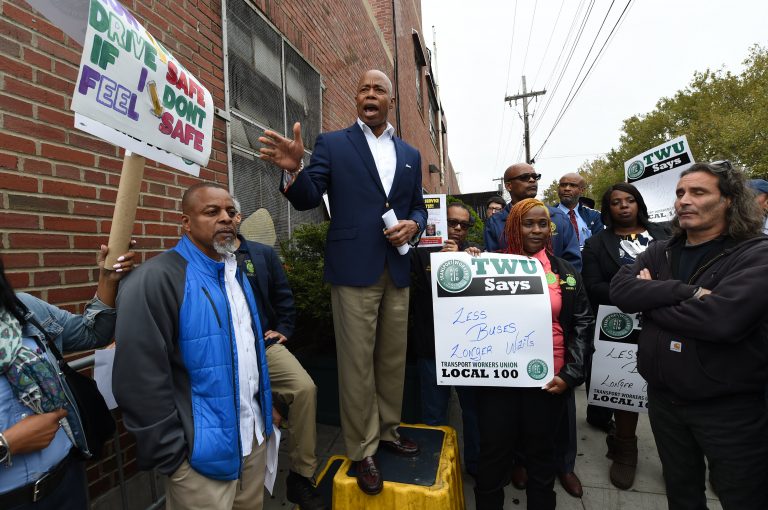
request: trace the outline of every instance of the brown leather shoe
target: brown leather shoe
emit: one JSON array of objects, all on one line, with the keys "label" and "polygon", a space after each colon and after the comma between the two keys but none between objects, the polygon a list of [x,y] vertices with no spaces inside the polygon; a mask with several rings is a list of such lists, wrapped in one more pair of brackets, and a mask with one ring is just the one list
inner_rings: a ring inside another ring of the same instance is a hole
[{"label": "brown leather shoe", "polygon": [[401,435],[396,441],[379,441],[380,446],[398,455],[408,457],[417,456],[420,452],[419,448],[416,442]]},{"label": "brown leather shoe", "polygon": [[374,461],[373,457],[366,457],[354,463],[355,473],[358,485],[362,491],[369,495],[375,495],[380,493],[383,488],[383,483],[380,472]]},{"label": "brown leather shoe", "polygon": [[568,494],[574,497],[579,498],[583,497],[583,488],[581,483],[579,479],[573,471],[569,473],[560,473],[558,477],[561,484]]},{"label": "brown leather shoe", "polygon": [[528,478],[526,469],[523,465],[517,464],[512,468],[510,475],[510,479],[513,486],[519,490],[526,490]]}]

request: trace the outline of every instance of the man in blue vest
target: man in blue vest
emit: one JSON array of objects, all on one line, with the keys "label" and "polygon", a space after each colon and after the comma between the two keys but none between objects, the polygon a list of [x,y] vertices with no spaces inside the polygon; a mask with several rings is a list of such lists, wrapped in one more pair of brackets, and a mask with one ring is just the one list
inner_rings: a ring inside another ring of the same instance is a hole
[{"label": "man in blue vest", "polygon": [[219,510],[262,508],[268,440],[273,432],[270,384],[261,323],[253,291],[236,264],[235,251],[237,211],[228,190],[214,183],[200,183],[188,188],[182,199],[182,226],[184,235],[175,247],[147,261],[122,284],[117,299],[118,316],[116,330],[117,348],[113,372],[113,391],[123,413],[124,425],[136,438],[136,457],[140,469],[154,469],[167,476],[166,496],[168,509],[199,508]]}]

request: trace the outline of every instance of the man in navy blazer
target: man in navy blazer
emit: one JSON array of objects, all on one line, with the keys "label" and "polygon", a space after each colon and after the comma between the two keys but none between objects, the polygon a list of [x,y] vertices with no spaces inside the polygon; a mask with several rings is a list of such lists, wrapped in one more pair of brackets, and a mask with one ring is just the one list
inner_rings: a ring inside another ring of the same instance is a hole
[{"label": "man in navy blazer", "polygon": [[[387,117],[394,104],[391,81],[382,71],[369,70],[360,78],[355,98],[358,120],[348,128],[318,135],[309,165],[304,170],[300,124],[293,125],[294,141],[268,130],[259,140],[265,144],[259,156],[285,170],[280,189],[297,210],[308,210],[320,204],[324,192],[328,193],[331,217],[327,239],[324,274],[331,287],[339,376],[341,418],[347,456],[354,462],[358,485],[367,494],[378,494],[384,485],[373,456],[380,445],[400,455],[417,455],[420,451],[414,442],[398,434],[402,401],[407,331],[410,257],[399,254],[397,248],[416,240],[425,227],[427,216],[422,194],[421,163],[419,152],[396,137]],[[381,215],[392,209],[399,222],[386,230]]]},{"label": "man in navy blazer", "polygon": [[560,202],[556,207],[568,217],[575,232],[581,249],[583,248],[587,239],[593,235],[601,232],[604,228],[600,212],[597,211],[581,203],[580,199],[585,189],[585,181],[583,177],[577,173],[567,173],[560,178],[557,191]]}]

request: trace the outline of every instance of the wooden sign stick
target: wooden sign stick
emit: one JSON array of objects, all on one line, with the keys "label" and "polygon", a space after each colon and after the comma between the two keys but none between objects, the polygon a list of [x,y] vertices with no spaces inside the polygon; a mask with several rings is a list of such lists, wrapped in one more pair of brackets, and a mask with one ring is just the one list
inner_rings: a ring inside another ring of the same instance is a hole
[{"label": "wooden sign stick", "polygon": [[105,268],[111,270],[120,255],[128,251],[134,224],[145,164],[145,157],[126,151],[124,158],[110,232],[108,244],[109,249],[105,263]]}]

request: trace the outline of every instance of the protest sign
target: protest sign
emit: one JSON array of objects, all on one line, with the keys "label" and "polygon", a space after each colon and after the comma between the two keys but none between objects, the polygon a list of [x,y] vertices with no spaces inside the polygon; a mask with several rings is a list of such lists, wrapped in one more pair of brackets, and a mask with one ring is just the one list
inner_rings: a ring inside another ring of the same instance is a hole
[{"label": "protest sign", "polygon": [[442,246],[447,239],[447,202],[445,194],[424,194],[424,200],[428,216],[425,230],[419,242],[418,247]]},{"label": "protest sign", "polygon": [[[551,312],[546,276],[542,266],[537,260],[523,256],[485,253],[477,258],[463,252],[437,252],[431,254],[432,280],[437,384],[446,385],[540,387],[554,378]],[[575,283],[574,275],[563,275],[569,278]]]},{"label": "protest sign", "polygon": [[109,252],[104,267],[112,267],[119,255],[126,251],[133,226],[146,157],[198,177],[200,167],[208,163],[211,150],[213,118],[213,103],[211,93],[177,61],[134,17],[118,0],[31,0],[30,4],[71,37],[83,45],[81,62],[72,102],[77,128],[126,149],[109,240]]},{"label": "protest sign", "polygon": [[601,305],[597,314],[594,340],[595,350],[592,357],[592,373],[588,397],[589,404],[623,410],[638,412],[647,412],[647,383],[637,371],[637,343],[641,327],[641,314],[625,314],[617,307]]},{"label": "protest sign", "polygon": [[675,188],[681,173],[695,162],[685,136],[681,136],[651,149],[625,162],[625,180],[635,186],[641,193],[647,206],[650,221],[659,222],[671,220],[674,215]]},{"label": "protest sign", "polygon": [[[194,77],[144,29],[127,9],[114,0],[91,0],[86,35],[72,105],[75,112],[153,146],[200,165],[206,165],[210,156],[213,119],[213,102],[210,92]],[[181,165],[178,169],[188,171],[188,165]],[[119,145],[119,140],[108,140]]]}]

